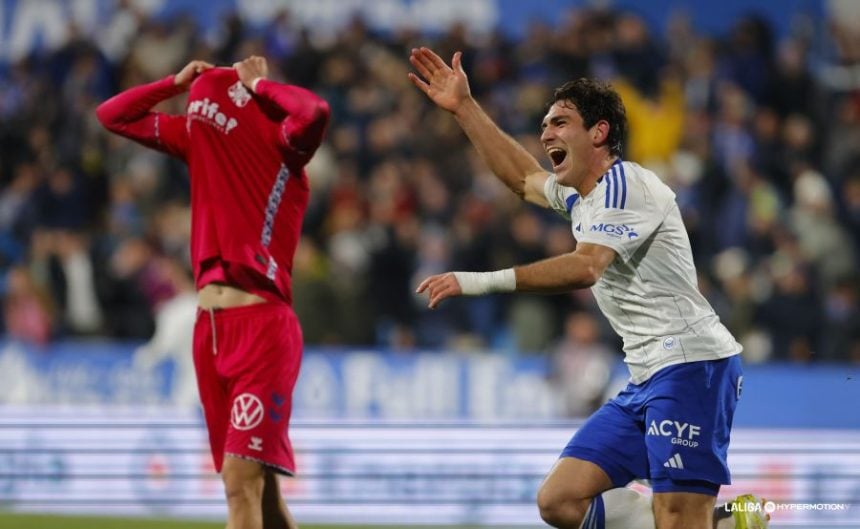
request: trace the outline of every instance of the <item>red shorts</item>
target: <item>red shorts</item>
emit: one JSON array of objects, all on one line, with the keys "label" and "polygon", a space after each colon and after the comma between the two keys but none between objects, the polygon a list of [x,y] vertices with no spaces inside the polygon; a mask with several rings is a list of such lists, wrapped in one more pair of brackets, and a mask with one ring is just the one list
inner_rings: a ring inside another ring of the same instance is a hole
[{"label": "red shorts", "polygon": [[263,303],[241,307],[209,310],[199,309],[194,331],[194,360],[199,391],[208,429],[210,445],[216,471],[220,472],[225,454],[256,461],[280,473],[293,475],[295,470],[294,455],[288,435],[292,393],[300,368],[302,352],[302,335],[298,321],[291,307],[285,304]]}]

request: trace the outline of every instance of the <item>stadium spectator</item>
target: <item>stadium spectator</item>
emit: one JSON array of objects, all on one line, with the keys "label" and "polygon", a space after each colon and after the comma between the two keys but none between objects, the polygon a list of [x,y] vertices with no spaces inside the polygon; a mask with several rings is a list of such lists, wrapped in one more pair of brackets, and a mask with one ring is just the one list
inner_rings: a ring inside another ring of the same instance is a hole
[{"label": "stadium spectator", "polygon": [[54,323],[53,308],[50,299],[45,292],[37,287],[27,269],[20,266],[15,266],[8,271],[5,280],[3,300],[3,309],[6,333],[12,338],[26,341],[40,345],[47,344],[53,331]]},{"label": "stadium spectator", "polygon": [[151,370],[159,363],[168,358],[172,358],[176,367],[171,392],[171,403],[182,408],[195,408],[199,402],[199,398],[193,362],[193,335],[187,331],[193,329],[197,314],[197,296],[191,276],[184,263],[170,257],[160,257],[155,260],[157,272],[171,289],[171,296],[162,300],[155,308],[155,331],[150,341],[135,350],[133,360],[136,369]]},{"label": "stadium spectator", "polygon": [[593,315],[585,312],[573,312],[566,317],[563,337],[555,346],[553,353],[554,372],[558,389],[563,394],[567,414],[572,417],[585,417],[596,411],[603,402],[603,396],[610,382],[611,371],[619,356],[609,347],[600,341],[600,332],[597,320]]}]

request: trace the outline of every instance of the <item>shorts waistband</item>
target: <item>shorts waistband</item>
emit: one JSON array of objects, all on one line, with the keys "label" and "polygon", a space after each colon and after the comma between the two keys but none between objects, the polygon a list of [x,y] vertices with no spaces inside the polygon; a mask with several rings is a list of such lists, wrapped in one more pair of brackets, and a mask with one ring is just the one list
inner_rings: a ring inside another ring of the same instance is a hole
[{"label": "shorts waistband", "polygon": [[198,306],[197,311],[198,319],[202,314],[206,314],[217,319],[227,319],[238,318],[269,313],[284,312],[292,314],[293,312],[292,306],[286,303],[280,303],[268,301],[264,302],[233,307],[223,307],[203,308]]}]

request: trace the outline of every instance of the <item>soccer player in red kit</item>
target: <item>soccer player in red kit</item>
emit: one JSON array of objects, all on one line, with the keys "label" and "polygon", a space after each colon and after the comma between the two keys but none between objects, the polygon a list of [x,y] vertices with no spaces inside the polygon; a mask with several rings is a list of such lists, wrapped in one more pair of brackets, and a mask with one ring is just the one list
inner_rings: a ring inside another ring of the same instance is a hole
[{"label": "soccer player in red kit", "polygon": [[[276,474],[292,475],[295,469],[293,452],[288,436],[292,391],[299,371],[302,348],[301,330],[291,306],[291,268],[310,191],[304,168],[322,141],[330,114],[327,102],[306,89],[268,80],[266,59],[254,56],[234,64],[231,68],[214,67],[203,61],[192,61],[176,75],[127,90],[101,104],[96,111],[100,122],[111,131],[186,161],[190,171],[192,220],[191,257],[200,303],[194,331],[194,360],[215,468],[222,474],[228,505],[227,529],[297,528],[281,497]],[[188,91],[189,95],[185,115],[171,115],[151,111],[157,103]]]}]

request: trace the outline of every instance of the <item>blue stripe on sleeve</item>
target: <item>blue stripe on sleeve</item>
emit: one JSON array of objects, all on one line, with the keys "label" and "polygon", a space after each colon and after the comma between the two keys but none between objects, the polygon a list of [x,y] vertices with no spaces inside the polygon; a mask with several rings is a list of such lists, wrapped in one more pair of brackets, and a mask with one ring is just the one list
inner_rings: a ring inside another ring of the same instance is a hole
[{"label": "blue stripe on sleeve", "polygon": [[626,205],[627,187],[626,179],[626,175],[624,171],[623,164],[619,164],[621,180],[622,189],[621,202],[621,209],[624,209]]},{"label": "blue stripe on sleeve", "polygon": [[614,193],[612,205],[615,209],[619,207],[619,177],[617,167],[612,167],[611,174],[614,186],[615,193]]},{"label": "blue stripe on sleeve", "polygon": [[607,173],[605,180],[606,180],[605,203],[605,208],[609,209],[610,205],[610,199],[612,191],[612,185],[611,187],[612,181],[609,175]]},{"label": "blue stripe on sleeve", "polygon": [[579,197],[579,195],[578,194],[574,194],[566,198],[566,208],[569,214],[572,210],[572,208],[575,203]]}]

